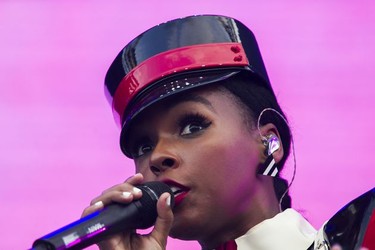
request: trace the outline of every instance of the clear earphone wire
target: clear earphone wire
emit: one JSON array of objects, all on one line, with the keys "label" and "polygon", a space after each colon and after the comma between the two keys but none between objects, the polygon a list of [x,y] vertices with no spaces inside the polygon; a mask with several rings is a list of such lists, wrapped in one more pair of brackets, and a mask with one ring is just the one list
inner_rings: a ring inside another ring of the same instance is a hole
[{"label": "clear earphone wire", "polygon": [[[296,163],[296,157],[295,150],[294,141],[292,133],[291,134],[291,142],[293,161],[293,174],[291,179],[286,190],[285,191],[282,195],[279,201],[279,209],[281,213],[282,211],[282,207],[281,205],[283,200],[285,196],[288,192],[294,181],[296,174],[296,168],[297,170]],[[279,112],[276,110],[272,108],[266,108],[262,110],[258,117],[257,122],[257,128],[259,133],[262,138],[263,136],[260,129],[260,123],[262,115],[266,112],[269,111],[275,112],[278,116],[282,118],[285,123],[289,126],[289,124],[285,117]]]}]

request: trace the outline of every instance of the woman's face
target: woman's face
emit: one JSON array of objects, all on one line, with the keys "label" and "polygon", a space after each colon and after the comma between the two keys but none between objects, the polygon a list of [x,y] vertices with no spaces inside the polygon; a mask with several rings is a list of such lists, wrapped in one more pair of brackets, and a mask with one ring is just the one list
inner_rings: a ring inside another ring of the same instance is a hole
[{"label": "woman's face", "polygon": [[244,112],[228,91],[216,88],[202,88],[187,92],[157,104],[142,113],[134,122],[130,131],[129,146],[135,158],[136,171],[142,173],[147,181],[162,181],[181,190],[180,194],[176,195],[176,205],[174,209],[174,222],[170,235],[182,239],[193,239],[203,242],[208,241],[213,237],[220,237],[228,228],[246,231],[254,204],[254,198],[257,188],[256,170],[260,160],[261,150],[258,130],[251,130],[247,124]]}]

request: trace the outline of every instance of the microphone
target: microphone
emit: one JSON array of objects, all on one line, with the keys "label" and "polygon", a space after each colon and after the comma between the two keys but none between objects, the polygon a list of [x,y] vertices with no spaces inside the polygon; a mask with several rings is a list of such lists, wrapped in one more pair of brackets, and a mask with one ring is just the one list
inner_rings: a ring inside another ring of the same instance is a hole
[{"label": "microphone", "polygon": [[128,204],[113,203],[104,208],[103,210],[95,212],[40,238],[33,242],[32,250],[64,250],[62,249],[76,250],[84,248],[101,241],[106,237],[126,230],[137,229],[145,229],[154,225],[157,217],[157,213],[156,204],[162,193],[167,192],[171,194],[171,206],[173,209],[174,203],[174,194],[167,184],[160,182],[148,182],[136,187],[142,190],[142,196],[139,200],[135,200]]}]

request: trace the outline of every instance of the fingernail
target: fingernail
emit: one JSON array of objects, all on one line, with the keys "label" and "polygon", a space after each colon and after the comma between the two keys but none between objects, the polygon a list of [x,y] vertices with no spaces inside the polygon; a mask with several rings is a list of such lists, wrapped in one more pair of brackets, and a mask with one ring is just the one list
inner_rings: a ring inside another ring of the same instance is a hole
[{"label": "fingernail", "polygon": [[126,182],[134,178],[138,178],[138,177],[143,175],[141,173],[137,173],[127,178],[124,182]]},{"label": "fingernail", "polygon": [[138,194],[142,192],[139,188],[135,187],[133,187],[133,192],[134,194]]},{"label": "fingernail", "polygon": [[99,207],[103,207],[104,205],[102,201],[99,201],[95,203],[94,206]]},{"label": "fingernail", "polygon": [[171,195],[169,194],[166,200],[167,207],[168,205],[170,208],[171,204]]},{"label": "fingernail", "polygon": [[124,198],[129,198],[131,195],[131,193],[129,192],[123,192],[122,195]]}]

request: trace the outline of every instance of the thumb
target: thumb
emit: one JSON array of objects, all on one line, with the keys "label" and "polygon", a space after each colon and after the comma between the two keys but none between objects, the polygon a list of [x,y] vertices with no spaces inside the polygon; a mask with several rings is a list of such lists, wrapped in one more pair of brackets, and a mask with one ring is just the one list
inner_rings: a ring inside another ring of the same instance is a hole
[{"label": "thumb", "polygon": [[160,197],[157,203],[157,208],[158,216],[155,223],[154,227],[151,233],[151,237],[153,237],[160,245],[161,246],[165,248],[165,247],[167,243],[167,238],[173,222],[173,213],[170,205],[171,201],[171,195],[168,193],[163,193]]}]

